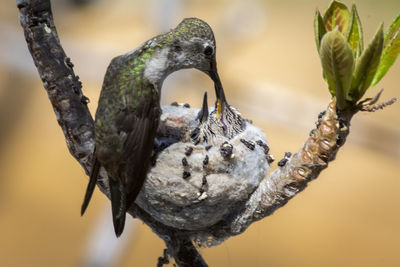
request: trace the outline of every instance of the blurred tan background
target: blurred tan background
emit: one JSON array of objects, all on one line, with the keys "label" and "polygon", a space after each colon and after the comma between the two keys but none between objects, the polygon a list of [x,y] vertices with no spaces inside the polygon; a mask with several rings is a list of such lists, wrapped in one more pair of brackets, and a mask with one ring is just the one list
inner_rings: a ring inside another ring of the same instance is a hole
[{"label": "blurred tan background", "polygon": [[[75,72],[82,78],[84,93],[91,99],[90,110],[95,111],[105,69],[112,57],[133,49],[153,36],[174,27],[184,17],[196,16],[208,22],[215,31],[218,47],[217,55],[220,73],[229,102],[240,109],[245,117],[250,118],[268,134],[272,152],[279,161],[285,151],[296,152],[312,128],[318,114],[329,102],[329,95],[321,76],[321,68],[313,37],[313,20],[315,9],[326,10],[330,0],[279,1],[180,0],[158,1],[106,0],[89,2],[85,5],[76,5],[72,1],[58,0],[53,2],[55,21],[64,49],[75,65]],[[78,214],[88,179],[79,165],[69,154],[64,139],[31,58],[27,50],[14,1],[0,1],[0,266],[102,266],[95,259],[101,260],[107,266],[155,266],[165,244],[141,222],[131,219],[122,239],[117,241],[112,237],[111,214],[108,201],[97,189],[91,204],[84,218]],[[210,266],[400,266],[400,103],[381,111],[371,114],[362,113],[355,116],[350,137],[334,162],[308,188],[271,216],[251,226],[244,234],[230,239],[219,246],[200,250]],[[204,90],[214,96],[212,82],[199,71],[189,70],[175,73],[164,83],[162,103],[167,104],[173,101],[186,102],[199,107]],[[364,28],[365,40],[369,41],[381,20],[387,27],[400,10],[400,0],[355,0]],[[380,84],[367,95],[372,96],[381,87],[385,88],[383,99],[400,96],[400,63],[397,62]]]}]

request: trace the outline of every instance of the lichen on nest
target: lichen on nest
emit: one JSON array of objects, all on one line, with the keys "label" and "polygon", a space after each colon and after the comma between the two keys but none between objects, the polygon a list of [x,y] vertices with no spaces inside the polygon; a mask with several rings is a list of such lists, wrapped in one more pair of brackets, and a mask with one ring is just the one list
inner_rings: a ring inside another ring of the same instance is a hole
[{"label": "lichen on nest", "polygon": [[[241,205],[247,201],[260,182],[265,176],[269,168],[268,155],[265,148],[268,144],[264,133],[248,121],[244,120],[244,131],[229,139],[221,139],[220,143],[214,143],[211,147],[207,143],[195,144],[186,138],[188,132],[192,131],[200,123],[196,119],[200,109],[182,107],[184,106],[163,106],[160,127],[160,134],[156,143],[161,144],[161,140],[169,140],[168,144],[163,143],[162,149],[155,147],[157,154],[154,160],[153,165],[136,203],[154,218],[164,224],[175,228],[193,231],[202,231],[239,211]],[[221,150],[227,144],[232,147],[231,155],[225,157]],[[243,140],[255,145],[253,149],[243,144]]]}]

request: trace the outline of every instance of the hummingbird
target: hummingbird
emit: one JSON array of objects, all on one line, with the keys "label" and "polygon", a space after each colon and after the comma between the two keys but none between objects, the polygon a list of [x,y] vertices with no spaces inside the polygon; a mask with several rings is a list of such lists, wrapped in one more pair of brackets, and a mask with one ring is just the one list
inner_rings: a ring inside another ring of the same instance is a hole
[{"label": "hummingbird", "polygon": [[216,44],[213,32],[207,23],[197,18],[186,18],[177,27],[166,33],[157,36],[144,43],[136,49],[120,56],[113,58],[106,71],[95,117],[95,140],[94,159],[89,181],[80,214],[83,215],[89,203],[97,181],[101,167],[105,169],[108,175],[114,230],[118,238],[124,230],[126,212],[133,203],[138,195],[146,178],[150,166],[152,151],[161,113],[160,100],[161,90],[163,82],[168,75],[181,69],[194,68],[206,73],[213,81],[216,95],[216,106],[218,110],[222,111],[226,102],[222,85],[217,71],[216,56]]}]

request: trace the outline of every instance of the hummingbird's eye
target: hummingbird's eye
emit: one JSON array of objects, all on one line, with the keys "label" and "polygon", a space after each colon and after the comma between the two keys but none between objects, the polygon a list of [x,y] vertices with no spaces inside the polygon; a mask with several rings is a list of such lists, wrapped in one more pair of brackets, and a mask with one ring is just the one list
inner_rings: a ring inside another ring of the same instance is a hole
[{"label": "hummingbird's eye", "polygon": [[214,52],[214,49],[210,46],[206,46],[204,50],[204,54],[207,56],[211,56]]}]

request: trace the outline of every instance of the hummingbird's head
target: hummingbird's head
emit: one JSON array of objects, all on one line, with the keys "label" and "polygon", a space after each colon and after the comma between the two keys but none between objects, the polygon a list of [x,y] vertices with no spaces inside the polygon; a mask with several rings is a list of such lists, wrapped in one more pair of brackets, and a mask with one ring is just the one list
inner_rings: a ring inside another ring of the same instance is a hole
[{"label": "hummingbird's head", "polygon": [[195,68],[207,74],[214,82],[217,100],[216,105],[218,112],[222,112],[227,104],[221,82],[217,71],[216,56],[216,44],[213,32],[210,26],[205,22],[196,18],[186,18],[174,29],[170,32],[168,34],[172,36],[170,52],[169,53],[169,61],[175,70],[187,68]]},{"label": "hummingbird's head", "polygon": [[170,46],[170,62],[175,65],[175,69],[190,68],[195,68],[207,73],[211,70],[212,61],[215,61],[215,54],[216,48],[214,35],[209,25],[200,19],[194,18],[186,18],[174,29],[169,32],[168,35],[172,36]]}]

